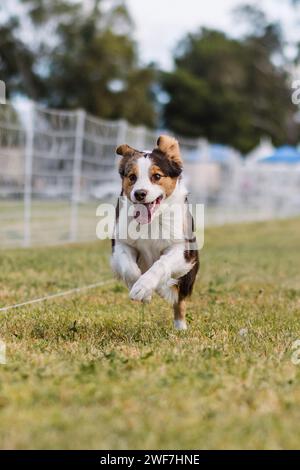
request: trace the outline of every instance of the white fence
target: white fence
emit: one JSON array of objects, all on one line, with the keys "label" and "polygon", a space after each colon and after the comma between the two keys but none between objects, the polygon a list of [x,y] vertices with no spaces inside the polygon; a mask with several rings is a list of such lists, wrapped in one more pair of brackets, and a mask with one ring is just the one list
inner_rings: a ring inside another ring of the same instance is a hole
[{"label": "white fence", "polygon": [[[12,105],[0,105],[0,247],[42,245],[95,239],[96,209],[100,201],[114,200],[120,189],[119,177],[116,170],[115,147],[125,142],[139,149],[152,149],[158,134],[141,127],[134,127],[123,121],[106,121],[91,116],[82,111],[55,111],[33,104],[23,112],[16,112]],[[244,220],[257,220],[275,217],[284,217],[300,213],[300,170],[294,169],[277,171],[259,165],[245,166],[234,150],[224,162],[211,157],[209,144],[203,140],[188,140],[179,138],[185,163],[185,169],[192,200],[206,204],[206,223],[220,223]]]}]

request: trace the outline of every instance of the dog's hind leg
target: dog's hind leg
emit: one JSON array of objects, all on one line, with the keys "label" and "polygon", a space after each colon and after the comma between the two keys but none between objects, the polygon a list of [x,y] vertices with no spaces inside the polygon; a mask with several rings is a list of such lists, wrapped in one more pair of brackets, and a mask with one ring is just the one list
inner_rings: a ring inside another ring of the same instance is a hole
[{"label": "dog's hind leg", "polygon": [[174,311],[174,327],[178,330],[186,330],[187,326],[185,317],[186,311],[186,304],[184,299],[179,299],[178,302],[174,303],[173,307]]},{"label": "dog's hind leg", "polygon": [[178,301],[174,303],[174,325],[176,329],[181,330],[187,330],[187,325],[185,317],[186,311],[185,299],[191,295],[196,277],[199,267],[198,252],[194,250],[195,251],[189,251],[186,253],[186,257],[194,262],[192,269],[185,275],[180,278],[178,282]]}]

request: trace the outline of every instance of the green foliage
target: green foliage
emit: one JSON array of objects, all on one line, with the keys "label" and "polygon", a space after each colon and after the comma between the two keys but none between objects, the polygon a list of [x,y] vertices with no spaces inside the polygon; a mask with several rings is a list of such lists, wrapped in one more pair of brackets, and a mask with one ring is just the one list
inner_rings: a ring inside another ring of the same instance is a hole
[{"label": "green foliage", "polygon": [[[235,12],[236,22],[245,26],[245,34],[239,39],[233,39],[221,32],[204,28],[188,35],[180,41],[174,55],[174,71],[157,73],[154,64],[141,68],[135,43],[132,36],[133,24],[123,0],[93,0],[86,2],[63,0],[19,0],[25,11],[0,23],[0,78],[6,82],[8,96],[24,94],[49,106],[60,108],[84,108],[90,113],[109,119],[125,118],[134,124],[144,124],[151,127],[157,126],[158,121],[180,135],[196,137],[204,136],[212,141],[232,145],[245,153],[254,147],[265,134],[271,136],[275,144],[296,143],[299,137],[299,128],[294,119],[296,108],[291,101],[291,89],[287,72],[289,63],[284,55],[284,38],[279,24],[269,22],[261,10],[248,5],[237,8]],[[26,34],[21,34],[24,16],[31,26],[35,41],[25,41]],[[155,101],[159,90],[164,90],[169,96],[169,102],[160,109]],[[162,117],[158,120],[157,111],[161,110]]]},{"label": "green foliage", "polygon": [[[155,122],[155,113],[153,104],[152,87],[156,73],[152,67],[139,67],[137,49],[131,35],[132,23],[127,10],[121,0],[110,1],[110,8],[103,8],[103,1],[94,0],[88,4],[58,0],[22,0],[36,36],[36,43],[30,47],[22,44],[24,51],[20,54],[19,28],[17,23],[14,29],[14,43],[11,48],[16,50],[13,56],[10,49],[5,49],[5,44],[0,48],[5,54],[0,63],[0,76],[9,77],[12,82],[16,73],[18,80],[14,88],[9,86],[11,92],[20,91],[35,99],[41,100],[53,107],[84,108],[91,113],[108,119],[125,118],[135,124],[145,124],[152,127]],[[0,37],[7,28],[4,24],[0,29]],[[21,65],[26,62],[26,69]],[[30,71],[30,76],[24,80]],[[35,86],[37,81],[40,86]],[[117,88],[112,85],[117,84]]]},{"label": "green foliage", "polygon": [[38,99],[40,93],[42,88],[41,80],[39,78],[34,72],[35,55],[30,49],[18,36],[19,20],[16,18],[11,18],[4,24],[0,24],[0,78],[6,83],[6,93],[8,98],[15,93],[23,93],[33,99]]},{"label": "green foliage", "polygon": [[[92,13],[86,17],[81,14],[69,21],[60,24],[57,30],[59,41],[56,47],[51,52],[49,82],[51,88],[55,91],[50,99],[50,105],[54,106],[73,107],[81,106],[94,114],[113,119],[121,117],[126,118],[132,123],[154,125],[154,115],[150,90],[154,75],[151,69],[139,69],[137,61],[137,55],[135,46],[127,29],[130,24],[124,10],[119,8],[110,11],[108,17],[103,18],[103,14],[99,8],[95,8]],[[110,84],[117,81],[122,88],[116,91],[110,88]],[[104,20],[105,27],[101,26]],[[121,32],[115,31],[117,27]]]},{"label": "green foliage", "polygon": [[204,136],[213,141],[232,145],[245,152],[257,144],[261,136],[269,134],[277,145],[288,141],[295,144],[298,137],[298,130],[293,122],[293,117],[296,109],[291,102],[291,92],[284,66],[285,60],[282,51],[282,43],[281,30],[277,24],[269,24],[260,11],[246,6],[237,12],[238,16],[246,17],[250,24],[250,31],[240,40],[230,38],[221,32],[204,28],[193,34],[188,34],[179,44],[175,58],[175,70],[169,73],[164,73],[162,79],[164,88],[170,98],[165,108],[164,118],[167,126],[179,134],[190,136]]}]

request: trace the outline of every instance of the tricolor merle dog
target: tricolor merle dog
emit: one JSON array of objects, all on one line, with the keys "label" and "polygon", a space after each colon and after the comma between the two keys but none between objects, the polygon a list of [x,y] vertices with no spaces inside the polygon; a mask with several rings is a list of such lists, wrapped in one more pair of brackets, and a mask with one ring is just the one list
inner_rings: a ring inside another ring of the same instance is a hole
[{"label": "tricolor merle dog", "polygon": [[116,211],[116,219],[111,263],[113,271],[128,285],[130,299],[143,302],[149,302],[154,291],[173,304],[175,328],[182,330],[187,328],[185,316],[185,299],[191,294],[199,266],[198,253],[194,235],[193,220],[187,204],[187,192],[182,179],[183,164],[178,143],[174,138],[163,135],[158,138],[156,147],[151,151],[139,151],[125,144],[118,147],[116,151],[122,157],[119,164],[119,171],[122,182],[122,188]]}]

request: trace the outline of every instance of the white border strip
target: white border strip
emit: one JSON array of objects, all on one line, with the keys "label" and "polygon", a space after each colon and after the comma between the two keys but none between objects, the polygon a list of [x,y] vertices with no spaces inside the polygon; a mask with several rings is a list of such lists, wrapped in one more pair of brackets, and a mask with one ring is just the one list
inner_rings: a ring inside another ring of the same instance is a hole
[{"label": "white border strip", "polygon": [[99,287],[110,283],[114,281],[114,279],[107,279],[109,280],[102,281],[89,285],[81,287],[74,288],[67,291],[61,292],[55,294],[51,294],[43,297],[34,299],[24,302],[18,304],[12,305],[5,307],[0,308],[0,312],[4,312],[21,307],[38,303],[52,299],[66,296],[81,292],[85,290],[87,290]]}]

